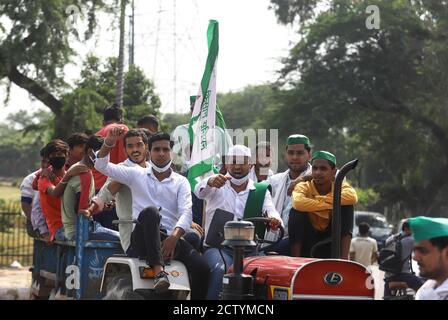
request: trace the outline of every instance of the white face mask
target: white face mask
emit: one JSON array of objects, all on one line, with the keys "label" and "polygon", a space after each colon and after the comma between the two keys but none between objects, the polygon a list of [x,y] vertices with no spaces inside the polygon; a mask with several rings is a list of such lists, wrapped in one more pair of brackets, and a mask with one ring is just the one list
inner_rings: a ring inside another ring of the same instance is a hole
[{"label": "white face mask", "polygon": [[248,181],[249,177],[249,174],[243,177],[238,179],[234,177],[229,173],[225,176],[227,176],[231,177],[231,183],[233,183],[235,185],[239,186],[243,184]]},{"label": "white face mask", "polygon": [[165,172],[170,169],[172,162],[172,160],[170,160],[168,164],[165,166],[161,168],[162,167],[159,167],[150,160],[150,163],[153,170],[159,173],[161,173]]}]

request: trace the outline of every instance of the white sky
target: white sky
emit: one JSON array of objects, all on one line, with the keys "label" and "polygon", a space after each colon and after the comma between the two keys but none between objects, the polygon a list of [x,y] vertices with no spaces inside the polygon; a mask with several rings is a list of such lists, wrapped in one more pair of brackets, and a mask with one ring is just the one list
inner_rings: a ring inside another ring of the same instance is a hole
[{"label": "white sky", "polygon": [[[292,28],[278,25],[273,10],[268,10],[269,0],[161,0],[155,1],[135,0],[136,13],[135,40],[135,63],[143,69],[148,78],[153,79],[156,89],[162,101],[162,112],[188,112],[189,96],[197,93],[204,68],[207,51],[206,33],[209,19],[214,19],[219,22],[220,48],[218,59],[218,73],[217,86],[219,92],[237,91],[248,85],[256,85],[275,79],[275,73],[280,67],[279,59],[287,55],[290,43],[294,38]],[[74,46],[80,56],[76,59],[78,64],[69,66],[65,69],[67,80],[72,81],[78,77],[81,63],[87,53],[92,53],[101,57],[118,56],[118,28],[112,29],[113,24],[117,27],[118,21],[110,15],[103,15],[94,37],[88,43],[76,43]],[[9,104],[3,108],[5,93],[4,87],[0,89],[0,122],[4,122],[7,114],[23,109],[35,110],[43,106],[40,102],[30,100],[27,91],[13,85]],[[126,65],[128,62],[128,51],[126,50]],[[130,15],[130,5],[126,13]],[[174,30],[174,14],[176,17]],[[127,21],[127,35],[129,30]]]}]

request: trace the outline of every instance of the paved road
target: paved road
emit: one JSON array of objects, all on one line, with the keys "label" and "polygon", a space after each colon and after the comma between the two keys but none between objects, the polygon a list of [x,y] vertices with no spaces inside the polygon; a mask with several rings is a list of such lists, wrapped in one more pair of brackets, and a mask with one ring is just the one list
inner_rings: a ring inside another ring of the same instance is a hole
[{"label": "paved road", "polygon": [[26,266],[25,268],[11,269],[13,268],[0,268],[0,300],[7,300],[28,299],[29,295],[29,290],[31,283],[31,274]]},{"label": "paved road", "polygon": [[[29,292],[29,288],[31,283],[31,274],[28,270],[28,268],[15,269],[7,268],[2,268],[0,271],[0,300],[5,299],[28,299]],[[378,269],[378,265],[371,266],[372,275],[374,279],[375,289],[375,300],[382,300],[384,289],[384,284],[383,280],[384,276],[384,272]]]},{"label": "paved road", "polygon": [[374,279],[375,291],[375,300],[382,300],[382,299],[384,292],[384,280],[383,282],[384,276],[384,272],[378,269],[378,265],[371,265],[370,268],[372,275]]}]

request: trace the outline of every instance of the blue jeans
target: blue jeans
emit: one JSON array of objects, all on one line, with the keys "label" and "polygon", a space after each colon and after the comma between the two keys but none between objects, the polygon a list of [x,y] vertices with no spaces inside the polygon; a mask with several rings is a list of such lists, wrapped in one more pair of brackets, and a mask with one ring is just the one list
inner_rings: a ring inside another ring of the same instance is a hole
[{"label": "blue jeans", "polygon": [[[217,300],[220,298],[219,295],[222,290],[223,277],[227,272],[229,268],[233,265],[233,250],[229,248],[224,248],[220,250],[216,248],[207,248],[203,256],[207,263],[210,269],[210,278],[208,287],[207,300]],[[255,251],[252,253],[245,253],[245,257],[257,255]],[[224,264],[223,257],[225,261]]]},{"label": "blue jeans", "polygon": [[290,246],[289,239],[287,236],[286,238],[284,238],[278,243],[272,247],[269,251],[273,252],[277,252],[280,255],[291,256],[290,250]]},{"label": "blue jeans", "polygon": [[[116,241],[120,241],[119,232],[117,231],[105,228],[95,221],[93,221],[93,231],[89,229],[89,240],[97,240]],[[68,238],[65,236],[65,232],[63,226],[56,231],[54,239],[58,241],[76,241],[76,234],[72,237]]]},{"label": "blue jeans", "polygon": [[[208,288],[207,296],[207,300],[219,300],[219,294],[222,290],[222,284],[224,275],[227,271],[229,267],[233,264],[233,251],[227,248],[221,249],[222,257],[218,248],[208,248],[203,255],[210,269],[210,278]],[[223,257],[225,261],[225,265],[223,259]]]}]

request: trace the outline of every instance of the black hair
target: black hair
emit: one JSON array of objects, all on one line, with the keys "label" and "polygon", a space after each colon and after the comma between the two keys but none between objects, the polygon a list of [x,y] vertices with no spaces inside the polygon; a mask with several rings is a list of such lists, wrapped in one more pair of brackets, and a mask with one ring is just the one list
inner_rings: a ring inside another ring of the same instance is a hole
[{"label": "black hair", "polygon": [[359,231],[360,235],[362,235],[363,236],[368,234],[370,229],[370,227],[368,223],[366,222],[361,222],[358,226]]},{"label": "black hair", "polygon": [[84,147],[84,150],[87,155],[87,149],[91,149],[94,151],[98,151],[101,147],[104,142],[104,138],[99,136],[93,135],[91,135],[88,139]]},{"label": "black hair", "polygon": [[147,145],[148,143],[148,138],[146,133],[140,128],[134,129],[136,128],[129,130],[125,135],[123,139],[125,147],[126,145],[126,139],[130,137],[141,137],[144,144]]},{"label": "black hair", "polygon": [[158,132],[153,135],[150,137],[148,145],[150,151],[153,143],[157,141],[161,141],[165,140],[170,142],[170,148],[173,148],[174,143],[171,139],[170,135],[168,133],[162,132]]},{"label": "black hair", "polygon": [[138,120],[137,124],[138,126],[147,125],[152,125],[158,128],[159,124],[159,122],[156,116],[152,115],[147,115]]},{"label": "black hair", "polygon": [[51,140],[44,148],[45,149],[44,154],[45,157],[49,157],[50,154],[55,152],[62,151],[68,154],[69,148],[68,144],[64,141],[60,139],[53,139],[55,140]]},{"label": "black hair", "polygon": [[85,133],[80,133],[79,132],[71,134],[67,140],[67,144],[68,144],[70,149],[77,145],[85,145],[89,138]]},{"label": "black hair", "polygon": [[46,147],[45,146],[41,148],[40,153],[40,157],[43,158],[45,157],[45,153]]},{"label": "black hair", "polygon": [[448,247],[448,236],[441,236],[443,237],[438,237],[429,239],[429,240],[433,246],[436,246],[440,251],[447,247]]},{"label": "black hair", "polygon": [[402,225],[401,230],[404,231],[406,229],[410,229],[410,226],[408,220],[405,220]]},{"label": "black hair", "polygon": [[109,107],[105,107],[105,108],[103,111],[103,118],[104,122],[111,121],[115,121],[119,122],[122,120],[123,116],[123,109],[119,106],[117,104],[113,104],[113,105]]},{"label": "black hair", "polygon": [[146,135],[148,142],[149,140],[153,134],[152,134],[150,130],[146,128],[139,128],[137,129],[141,131]]}]

